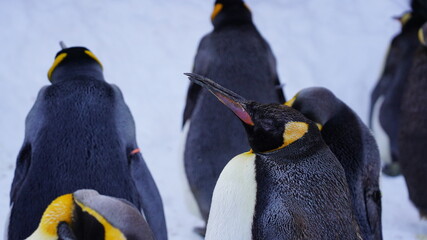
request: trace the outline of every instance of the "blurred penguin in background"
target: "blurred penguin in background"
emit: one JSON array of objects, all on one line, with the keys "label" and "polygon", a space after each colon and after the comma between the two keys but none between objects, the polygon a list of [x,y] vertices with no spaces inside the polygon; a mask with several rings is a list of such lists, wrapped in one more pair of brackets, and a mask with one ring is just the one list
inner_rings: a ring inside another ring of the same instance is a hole
[{"label": "blurred penguin in background", "polygon": [[102,64],[92,52],[83,47],[70,47],[58,52],[54,62],[47,75],[52,84],[41,89],[34,105],[26,118],[25,139],[17,159],[15,173],[10,194],[11,213],[8,229],[8,240],[22,240],[34,232],[45,209],[56,197],[82,189],[93,189],[104,195],[125,199],[143,212],[156,239],[167,239],[166,225],[161,198],[154,181],[139,151],[136,141],[134,120],[119,88],[106,82],[104,78]]},{"label": "blurred penguin in background", "polygon": [[[408,189],[410,199],[417,208],[421,217],[427,219],[427,189],[426,185],[427,181],[427,92],[427,23],[425,23],[419,31],[419,35],[420,45],[415,55],[410,73],[404,89],[401,107],[401,122],[400,122],[398,143],[400,156],[399,161]],[[427,2],[424,7],[427,11]]]},{"label": "blurred penguin in background", "polygon": [[380,158],[376,142],[369,129],[362,121],[355,112],[339,99],[328,89],[317,87],[302,89],[296,96],[285,104],[299,111],[308,118],[316,123],[321,131],[322,138],[342,165],[344,170],[352,201],[353,210],[361,230],[363,239],[368,240],[375,240],[382,239],[381,218],[381,193],[379,188]]},{"label": "blurred penguin in background", "polygon": [[248,100],[204,77],[194,74],[187,74],[191,80],[207,89],[235,114],[244,126],[251,149],[249,152],[239,154],[229,161],[221,173],[215,187],[206,232],[206,240],[259,239],[326,239],[363,239],[354,215],[344,171],[340,163],[323,140],[317,125],[295,109],[282,104],[262,104]]},{"label": "blurred penguin in background", "polygon": [[378,143],[381,157],[383,161],[383,173],[390,176],[396,176],[400,174],[400,168],[399,164],[400,154],[398,146],[398,139],[399,129],[404,123],[401,122],[401,106],[403,94],[408,77],[409,71],[412,65],[415,52],[419,44],[417,34],[419,29],[427,19],[426,0],[412,0],[411,6],[412,11],[403,15],[399,19],[402,25],[402,30],[392,41],[385,63],[382,75],[373,91],[371,95],[370,120],[370,126]]},{"label": "blurred penguin in background", "polygon": [[132,204],[125,200],[99,194],[98,192],[93,190],[83,189],[70,194],[66,194],[58,197],[48,206],[44,212],[37,229],[27,240],[47,240],[49,239],[70,240],[154,240],[152,233],[145,219],[138,210]]},{"label": "blurred penguin in background", "polygon": [[[235,91],[244,92],[250,98],[262,103],[283,103],[285,99],[276,70],[276,60],[269,45],[259,33],[252,20],[251,12],[247,5],[241,0],[216,0],[211,19],[214,28],[212,32],[203,37],[199,45],[195,58],[193,72],[215,79],[224,86]],[[183,118],[183,130],[186,135],[186,142],[184,150],[184,162],[186,175],[192,192],[196,200],[203,219],[207,221],[214,186],[223,168],[231,158],[237,154],[248,150],[249,146],[244,131],[241,127],[239,121],[212,96],[205,90],[196,84],[190,82]]]}]

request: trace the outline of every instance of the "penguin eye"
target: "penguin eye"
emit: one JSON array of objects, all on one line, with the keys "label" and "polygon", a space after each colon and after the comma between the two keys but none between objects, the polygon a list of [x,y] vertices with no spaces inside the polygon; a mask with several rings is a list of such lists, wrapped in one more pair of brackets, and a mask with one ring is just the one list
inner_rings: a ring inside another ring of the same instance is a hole
[{"label": "penguin eye", "polygon": [[54,62],[48,72],[48,78],[50,81],[53,72],[60,63],[66,58],[67,54],[68,53],[62,53],[60,54],[55,58]]},{"label": "penguin eye", "polygon": [[103,67],[103,66],[101,62],[99,60],[91,51],[87,50],[85,50],[85,54],[86,54],[98,63],[101,67],[102,69]]},{"label": "penguin eye", "polygon": [[219,13],[223,8],[223,4],[219,3],[217,3],[216,5],[215,3],[214,9],[211,15],[211,20],[213,21],[214,19]]}]

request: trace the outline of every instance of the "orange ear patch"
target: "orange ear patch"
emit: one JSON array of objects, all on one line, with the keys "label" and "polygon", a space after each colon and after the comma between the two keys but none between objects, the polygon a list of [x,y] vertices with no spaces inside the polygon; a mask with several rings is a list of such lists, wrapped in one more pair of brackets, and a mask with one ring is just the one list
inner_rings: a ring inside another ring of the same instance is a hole
[{"label": "orange ear patch", "polygon": [[284,142],[283,147],[287,146],[292,143],[303,137],[308,131],[308,124],[304,122],[288,122],[285,126],[285,130],[283,135],[284,139]]},{"label": "orange ear patch", "polygon": [[54,71],[59,64],[64,60],[67,55],[67,53],[63,53],[59,54],[55,59],[54,62],[51,67],[48,71],[48,79],[50,80],[52,76],[53,71]]},{"label": "orange ear patch", "polygon": [[223,4],[219,3],[217,4],[215,4],[214,9],[211,15],[211,20],[213,21],[215,17],[216,17],[223,8]]},{"label": "orange ear patch", "polygon": [[297,93],[293,98],[284,103],[284,105],[291,107],[292,107],[292,106],[294,103],[298,95]]}]

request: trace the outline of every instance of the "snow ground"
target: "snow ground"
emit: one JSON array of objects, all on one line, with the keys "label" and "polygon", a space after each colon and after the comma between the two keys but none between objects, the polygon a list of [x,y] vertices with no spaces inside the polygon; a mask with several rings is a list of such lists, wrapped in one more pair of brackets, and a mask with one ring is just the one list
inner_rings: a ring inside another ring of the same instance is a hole
[{"label": "snow ground", "polygon": [[[200,38],[212,29],[209,19],[214,1],[186,0],[177,1],[163,0],[84,1],[48,0],[0,0],[0,41],[2,45],[0,56],[0,133],[0,226],[4,226],[9,207],[9,190],[13,175],[15,160],[23,140],[25,117],[35,100],[38,90],[49,83],[46,74],[59,48],[58,42],[62,40],[69,46],[83,45],[92,50],[103,63],[107,81],[118,85],[122,90],[135,119],[139,144],[163,197],[170,239],[199,239],[192,231],[193,227],[201,224],[200,220],[189,212],[186,203],[186,196],[181,155],[181,118],[188,81],[181,73],[191,71],[194,56]],[[384,56],[391,38],[401,26],[390,18],[408,10],[408,0],[378,0],[374,1],[354,0],[311,0],[307,1],[285,0],[246,0],[254,14],[254,20],[260,31],[270,44],[277,58],[279,75],[288,98],[302,88],[312,86],[326,86],[356,111],[363,119],[367,119],[370,92],[377,80],[380,73]],[[402,177],[394,178],[381,177],[383,196],[383,231],[385,239],[427,239],[427,223],[420,221],[416,211],[408,200],[406,187]],[[0,235],[5,231],[0,227]]]}]

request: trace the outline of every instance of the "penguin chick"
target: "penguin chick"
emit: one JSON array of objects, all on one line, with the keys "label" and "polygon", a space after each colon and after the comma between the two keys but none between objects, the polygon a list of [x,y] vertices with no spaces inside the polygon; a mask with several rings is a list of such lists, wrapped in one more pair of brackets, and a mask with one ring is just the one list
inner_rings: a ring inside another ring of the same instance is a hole
[{"label": "penguin chick", "polygon": [[66,194],[61,196],[56,199],[48,206],[43,215],[37,230],[26,240],[41,240],[58,239],[83,240],[87,239],[96,240],[123,240],[127,239],[142,240],[150,240],[154,239],[151,231],[145,219],[135,207],[125,200],[103,195],[93,190],[79,190],[72,194]]},{"label": "penguin chick", "polygon": [[206,78],[196,74],[185,74],[194,82],[201,85],[212,93],[240,119],[246,131],[251,151],[236,156],[226,165],[215,186],[205,239],[361,239],[360,231],[352,211],[349,193],[344,171],[339,162],[324,142],[316,125],[296,110],[281,104],[262,104],[248,100]]},{"label": "penguin chick", "polygon": [[369,129],[361,120],[356,113],[327,89],[319,87],[305,88],[286,104],[302,113],[309,119],[319,124],[321,131],[322,138],[329,147],[341,164],[344,170],[352,201],[352,206],[362,233],[363,239],[382,239],[381,222],[381,194],[379,186],[380,159],[378,149],[376,142]]}]

